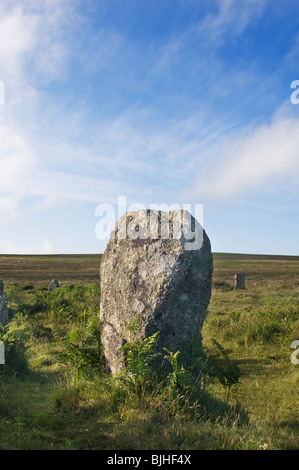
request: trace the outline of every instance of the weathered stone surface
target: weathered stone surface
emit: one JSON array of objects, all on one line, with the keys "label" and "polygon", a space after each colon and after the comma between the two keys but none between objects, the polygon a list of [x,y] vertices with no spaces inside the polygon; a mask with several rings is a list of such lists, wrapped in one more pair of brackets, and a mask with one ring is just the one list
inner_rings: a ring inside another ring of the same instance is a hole
[{"label": "weathered stone surface", "polygon": [[2,295],[1,297],[0,295],[0,323],[2,326],[6,326],[9,322],[8,311],[6,302]]},{"label": "weathered stone surface", "polygon": [[60,287],[58,281],[55,279],[53,279],[50,283],[48,288],[49,292],[52,292],[55,288],[59,288]]},{"label": "weathered stone surface", "polygon": [[[170,213],[141,211],[124,214],[117,223],[109,241],[101,262],[101,309],[100,320],[101,338],[107,369],[115,375],[120,372],[125,365],[125,360],[121,349],[125,342],[130,341],[130,334],[127,328],[136,318],[140,317],[140,327],[137,335],[141,339],[160,331],[158,344],[159,348],[174,346],[181,349],[185,341],[193,337],[200,337],[201,330],[205,317],[211,294],[213,263],[210,242],[207,235],[198,222],[185,211],[174,211]],[[201,242],[196,245],[188,244],[185,236],[176,232],[174,221],[176,217],[189,217],[194,230],[201,235]],[[170,235],[167,239],[164,235],[165,225],[160,222],[170,217]],[[149,227],[149,216],[153,213],[157,222]],[[193,245],[197,249],[190,249]],[[175,235],[176,239],[170,236]]]},{"label": "weathered stone surface", "polygon": [[4,288],[4,284],[3,280],[0,280],[0,296],[3,296]]},{"label": "weathered stone surface", "polygon": [[242,273],[236,273],[235,276],[235,289],[245,289],[245,275]]}]

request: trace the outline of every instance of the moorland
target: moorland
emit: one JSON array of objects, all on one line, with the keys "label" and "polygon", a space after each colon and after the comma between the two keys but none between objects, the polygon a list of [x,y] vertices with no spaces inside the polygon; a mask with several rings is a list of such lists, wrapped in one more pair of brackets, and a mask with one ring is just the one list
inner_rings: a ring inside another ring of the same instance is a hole
[{"label": "moorland", "polygon": [[[4,279],[4,297],[8,305],[10,325],[0,330],[0,339],[5,345],[5,364],[0,365],[0,449],[135,449],[173,449],[177,450],[206,449],[273,450],[298,449],[299,411],[299,366],[291,361],[291,342],[299,339],[299,257],[214,253],[214,270],[212,296],[202,334],[204,343],[187,345],[193,361],[183,364],[184,351],[165,351],[165,360],[171,365],[161,377],[148,366],[155,353],[154,345],[158,337],[138,344],[133,341],[128,348],[128,368],[122,376],[113,378],[105,372],[99,334],[99,318],[100,292],[99,271],[101,255],[96,255],[0,256],[0,279]],[[245,274],[246,290],[234,290],[234,276],[238,272]],[[52,278],[57,278],[61,286],[49,294],[48,285]]]}]

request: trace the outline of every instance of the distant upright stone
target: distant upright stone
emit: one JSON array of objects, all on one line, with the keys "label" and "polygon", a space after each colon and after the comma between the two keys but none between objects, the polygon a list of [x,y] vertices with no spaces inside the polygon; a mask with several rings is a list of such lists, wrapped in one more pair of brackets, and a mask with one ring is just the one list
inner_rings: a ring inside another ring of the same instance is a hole
[{"label": "distant upright stone", "polygon": [[130,332],[127,328],[138,318],[139,324],[136,334],[137,339],[143,339],[159,331],[158,349],[163,353],[163,347],[181,349],[187,339],[201,338],[201,330],[205,317],[211,294],[213,262],[209,238],[198,222],[186,211],[175,211],[167,212],[142,210],[127,213],[118,220],[101,261],[100,275],[101,279],[101,296],[100,319],[101,340],[107,369],[115,376],[125,367],[125,358],[121,347],[130,340]]},{"label": "distant upright stone", "polygon": [[57,280],[55,279],[53,279],[49,285],[48,289],[50,293],[51,292],[56,288],[59,288],[60,286]]},{"label": "distant upright stone", "polygon": [[1,297],[0,295],[0,323],[2,326],[6,326],[9,322],[8,311],[6,302],[2,295]]},{"label": "distant upright stone", "polygon": [[245,275],[241,273],[237,273],[236,275],[235,273],[235,289],[245,289]]},{"label": "distant upright stone", "polygon": [[4,287],[4,283],[3,280],[0,280],[0,296],[3,296]]}]

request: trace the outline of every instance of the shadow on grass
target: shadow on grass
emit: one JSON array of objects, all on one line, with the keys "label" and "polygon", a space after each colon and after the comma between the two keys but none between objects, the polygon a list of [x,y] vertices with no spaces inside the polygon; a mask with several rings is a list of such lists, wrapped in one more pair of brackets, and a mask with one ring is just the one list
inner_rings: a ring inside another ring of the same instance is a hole
[{"label": "shadow on grass", "polygon": [[[299,422],[294,420],[295,421],[283,421],[279,423],[279,426],[282,428],[289,428],[289,429],[294,431],[298,431],[299,434]],[[299,447],[299,442],[298,445]]]},{"label": "shadow on grass", "polygon": [[[61,382],[61,374],[53,372],[47,373],[30,371],[30,374],[19,377],[2,377],[1,385],[2,399],[0,403],[0,412],[4,421],[6,436],[4,447],[28,449],[122,449],[126,450],[151,449],[170,449],[187,448],[197,442],[199,433],[202,437],[202,447],[210,445],[210,439],[215,440],[220,434],[228,429],[236,429],[249,423],[248,415],[240,405],[231,405],[214,397],[208,392],[197,393],[193,398],[199,401],[195,413],[179,408],[173,413],[165,413],[161,416],[158,408],[147,400],[125,404],[119,395],[114,404],[110,403],[113,397],[112,391],[107,390],[106,400],[104,388],[96,395],[92,389],[93,400],[86,399],[84,387],[76,387],[72,390]],[[61,407],[57,408],[57,387],[58,382],[64,391],[60,397],[63,401]],[[120,411],[121,406],[125,406],[128,414],[123,417]]]},{"label": "shadow on grass", "polygon": [[213,281],[213,289],[225,292],[230,291],[234,291],[234,286],[231,284],[225,281]]},{"label": "shadow on grass", "polygon": [[249,425],[249,416],[247,411],[238,403],[232,405],[215,397],[208,392],[202,392],[200,399],[201,419],[205,420],[205,419],[215,423],[218,422],[226,422],[228,426],[231,425]]},{"label": "shadow on grass", "polygon": [[234,362],[241,368],[242,372],[242,377],[257,375],[261,375],[265,374],[265,371],[269,366],[272,362],[272,360],[270,359],[234,359]]}]

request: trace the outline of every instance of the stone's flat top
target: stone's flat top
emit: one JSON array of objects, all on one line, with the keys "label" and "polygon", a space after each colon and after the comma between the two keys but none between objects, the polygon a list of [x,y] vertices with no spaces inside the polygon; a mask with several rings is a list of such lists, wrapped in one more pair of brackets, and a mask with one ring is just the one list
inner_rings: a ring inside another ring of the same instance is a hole
[{"label": "stone's flat top", "polygon": [[[186,250],[200,250],[203,243],[204,231],[202,227],[192,215],[187,210],[179,210],[166,212],[151,210],[142,210],[134,212],[128,212],[119,219],[111,233],[110,239],[115,240],[120,244],[125,240],[130,240],[133,246],[137,247],[151,244],[158,240],[176,241],[178,246],[182,246]],[[108,243],[106,251],[115,246]]]}]

